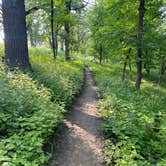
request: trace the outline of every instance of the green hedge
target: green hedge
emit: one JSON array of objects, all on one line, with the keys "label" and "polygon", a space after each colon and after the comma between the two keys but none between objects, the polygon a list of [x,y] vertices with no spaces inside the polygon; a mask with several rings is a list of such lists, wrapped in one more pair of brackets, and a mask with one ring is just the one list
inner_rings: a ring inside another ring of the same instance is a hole
[{"label": "green hedge", "polygon": [[154,165],[161,166],[166,166],[166,88],[165,88],[144,79],[142,85],[142,90],[138,92],[134,89],[134,80],[130,80],[123,82],[120,79],[120,73],[119,69],[114,65],[105,65],[101,67],[94,65],[90,68],[94,71],[95,77],[100,90],[100,100],[99,105],[102,111],[101,114],[106,120],[106,124],[103,125],[103,129],[106,135],[106,144],[104,152],[108,165],[127,166],[150,166]]}]

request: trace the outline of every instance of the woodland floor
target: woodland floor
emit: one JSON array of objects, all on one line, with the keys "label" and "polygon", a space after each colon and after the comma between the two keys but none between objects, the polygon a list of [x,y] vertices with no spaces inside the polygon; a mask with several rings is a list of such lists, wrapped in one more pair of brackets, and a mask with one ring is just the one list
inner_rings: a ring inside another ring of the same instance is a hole
[{"label": "woodland floor", "polygon": [[70,110],[66,117],[62,126],[61,127],[61,136],[56,147],[56,150],[49,165],[50,166],[104,166],[103,161],[102,153],[102,149],[104,144],[103,141],[103,137],[102,133],[101,128],[102,121],[99,116],[99,111],[97,108],[97,88],[95,85],[93,77],[91,72],[86,67],[85,74],[85,85],[82,92],[73,105]]}]

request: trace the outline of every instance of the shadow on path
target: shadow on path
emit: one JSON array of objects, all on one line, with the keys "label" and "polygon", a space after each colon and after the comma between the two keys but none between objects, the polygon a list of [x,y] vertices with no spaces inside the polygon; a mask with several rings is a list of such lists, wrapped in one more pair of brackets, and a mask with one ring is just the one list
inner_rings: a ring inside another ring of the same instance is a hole
[{"label": "shadow on path", "polygon": [[63,124],[60,129],[61,134],[59,142],[57,144],[56,150],[48,166],[104,166],[103,163],[102,151],[103,145],[103,137],[102,133],[101,128],[102,121],[99,116],[99,111],[97,108],[97,88],[94,83],[93,77],[91,72],[86,67],[85,74],[85,85],[81,94],[71,108],[65,119]]}]

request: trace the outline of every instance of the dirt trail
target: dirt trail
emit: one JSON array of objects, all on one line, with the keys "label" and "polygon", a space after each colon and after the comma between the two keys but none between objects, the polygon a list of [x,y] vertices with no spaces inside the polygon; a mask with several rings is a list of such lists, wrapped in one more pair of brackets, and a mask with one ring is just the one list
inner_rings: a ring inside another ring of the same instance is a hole
[{"label": "dirt trail", "polygon": [[75,103],[72,107],[67,116],[61,129],[61,133],[62,135],[58,144],[56,148],[57,149],[49,166],[104,166],[103,162],[102,153],[103,142],[103,138],[101,130],[101,125],[102,121],[99,117],[99,113],[96,105],[97,103],[97,87],[95,86],[92,74],[87,68],[85,71],[85,86],[81,94]]}]

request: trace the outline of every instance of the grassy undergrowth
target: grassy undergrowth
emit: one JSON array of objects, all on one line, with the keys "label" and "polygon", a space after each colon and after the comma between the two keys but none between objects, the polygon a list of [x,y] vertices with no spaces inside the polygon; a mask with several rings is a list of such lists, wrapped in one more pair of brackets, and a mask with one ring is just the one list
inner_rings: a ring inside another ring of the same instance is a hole
[{"label": "grassy undergrowth", "polygon": [[59,61],[55,62],[52,58],[48,57],[36,56],[32,56],[31,60],[34,72],[32,73],[32,77],[40,83],[52,90],[52,101],[64,104],[65,106],[70,104],[72,101],[75,95],[77,94],[81,87],[83,83],[83,70],[84,66],[82,62],[78,60],[73,61],[69,62],[63,62]]},{"label": "grassy undergrowth", "polygon": [[91,70],[94,72],[95,78],[99,87],[101,97],[99,104],[102,112],[101,113],[102,117],[106,119],[106,123],[104,124],[103,129],[106,135],[106,144],[104,152],[108,165],[127,166],[150,166],[154,165],[161,166],[166,166],[166,89],[164,86],[165,82],[163,82],[163,86],[160,86],[152,82],[153,78],[147,78],[143,80],[142,86],[142,90],[138,92],[134,90],[134,80],[133,74],[127,73],[128,81],[122,82],[120,78],[121,70],[118,65],[112,65],[104,65],[103,66],[91,65]]},{"label": "grassy undergrowth", "polygon": [[[31,52],[31,60],[33,71],[26,74],[19,71],[10,71],[1,64],[0,65],[0,138],[0,166],[36,166],[41,165],[47,162],[50,156],[51,155],[44,153],[43,146],[48,140],[49,136],[53,133],[55,129],[63,119],[63,114],[65,111],[65,107],[69,105],[73,99],[75,94],[80,90],[83,83],[83,65],[80,61],[66,62],[54,62],[51,57],[42,55],[41,57],[38,49]],[[39,54],[36,57],[35,54]]]}]

